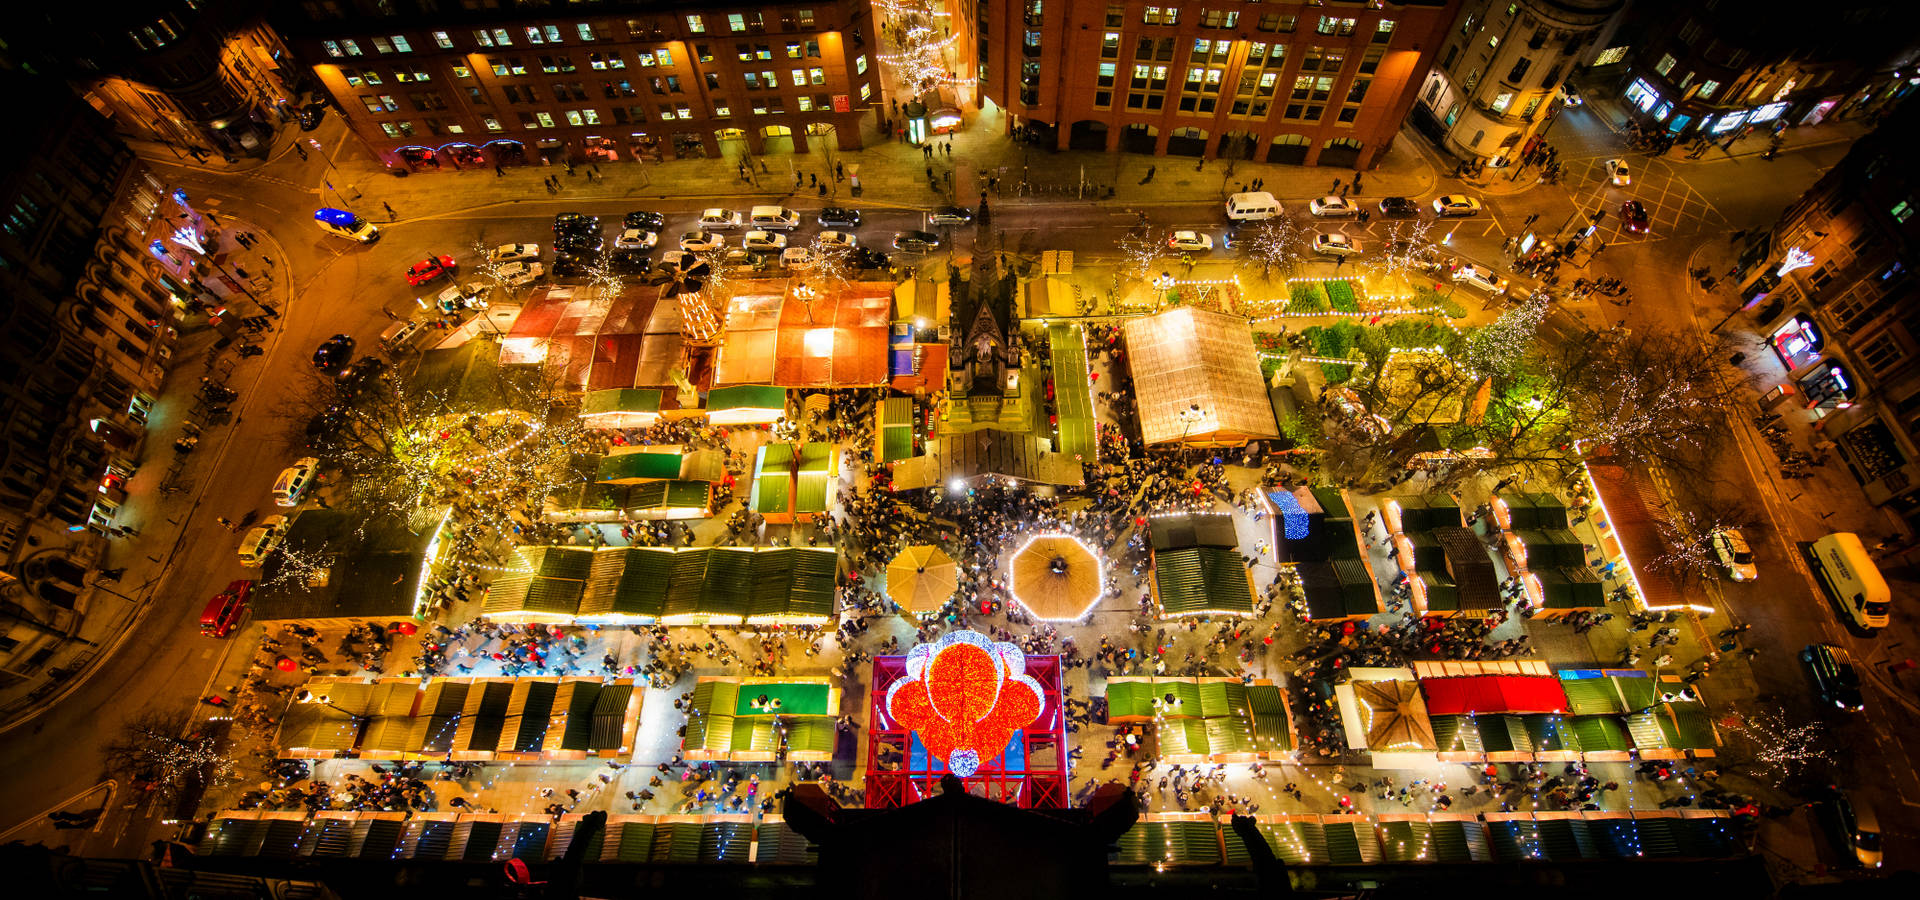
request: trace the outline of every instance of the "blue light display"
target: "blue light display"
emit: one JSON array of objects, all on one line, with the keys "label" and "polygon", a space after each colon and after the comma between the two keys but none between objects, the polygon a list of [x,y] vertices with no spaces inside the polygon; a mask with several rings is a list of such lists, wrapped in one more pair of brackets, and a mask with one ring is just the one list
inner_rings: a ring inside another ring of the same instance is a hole
[{"label": "blue light display", "polygon": [[1287,540],[1300,540],[1306,538],[1309,532],[1310,515],[1300,504],[1297,498],[1291,492],[1277,491],[1269,494],[1283,518],[1283,534]]}]

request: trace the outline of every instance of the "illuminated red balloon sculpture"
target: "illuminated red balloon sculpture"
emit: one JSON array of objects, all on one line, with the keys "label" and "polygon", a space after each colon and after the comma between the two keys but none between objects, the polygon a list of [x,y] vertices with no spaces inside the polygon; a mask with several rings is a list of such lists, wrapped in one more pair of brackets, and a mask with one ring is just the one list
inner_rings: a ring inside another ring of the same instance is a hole
[{"label": "illuminated red balloon sculpture", "polygon": [[930,754],[945,761],[951,773],[966,778],[1004,751],[1014,732],[1029,726],[1043,712],[1044,698],[1040,684],[1027,674],[1023,652],[1012,643],[994,642],[974,631],[955,631],[930,644],[917,645],[909,651],[905,664],[907,676],[889,687],[885,709],[900,724],[916,732]]}]

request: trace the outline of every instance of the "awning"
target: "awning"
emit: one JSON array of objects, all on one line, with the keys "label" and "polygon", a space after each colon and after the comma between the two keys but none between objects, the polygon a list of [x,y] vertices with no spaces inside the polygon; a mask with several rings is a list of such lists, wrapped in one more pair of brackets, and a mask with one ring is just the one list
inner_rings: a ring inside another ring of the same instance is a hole
[{"label": "awning", "polygon": [[786,389],[769,385],[744,384],[717,387],[709,392],[706,403],[708,422],[714,425],[771,424],[785,415]]},{"label": "awning", "polygon": [[1477,675],[1471,676],[1428,678],[1420,682],[1427,699],[1427,707],[1430,715],[1509,713],[1565,713],[1569,705],[1557,679],[1545,676],[1511,675]]},{"label": "awning", "polygon": [[1055,450],[1082,461],[1097,461],[1097,424],[1089,376],[1090,372],[1084,334],[1079,325],[1049,325],[1048,336],[1055,393]]},{"label": "awning", "polygon": [[650,426],[658,420],[661,407],[662,390],[647,388],[620,388],[587,392],[582,398],[579,416],[587,427],[600,428],[640,428]]},{"label": "awning", "polygon": [[1147,445],[1175,442],[1234,444],[1280,437],[1246,319],[1184,306],[1149,317],[1130,319],[1124,324],[1128,362],[1135,387],[1141,430]]}]

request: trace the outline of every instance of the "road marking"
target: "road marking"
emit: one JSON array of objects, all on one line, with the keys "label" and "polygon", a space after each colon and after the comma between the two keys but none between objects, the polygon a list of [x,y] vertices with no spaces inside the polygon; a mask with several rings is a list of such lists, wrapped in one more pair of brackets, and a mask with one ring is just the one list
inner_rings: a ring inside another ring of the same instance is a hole
[{"label": "road marking", "polygon": [[[0,842],[4,842],[15,833],[27,827],[34,825],[51,814],[59,811],[103,787],[107,788],[107,798],[102,804],[103,813],[100,819],[104,820],[106,804],[111,802],[114,793],[117,789],[117,781],[109,779],[86,788],[63,800],[16,824],[4,832],[0,832]],[[97,832],[101,824],[97,823],[93,831]]]}]

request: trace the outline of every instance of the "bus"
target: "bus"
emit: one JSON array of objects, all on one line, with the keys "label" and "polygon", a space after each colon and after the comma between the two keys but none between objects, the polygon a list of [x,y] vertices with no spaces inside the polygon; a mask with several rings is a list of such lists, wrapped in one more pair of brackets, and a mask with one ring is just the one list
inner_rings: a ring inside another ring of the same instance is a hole
[{"label": "bus", "polygon": [[1833,533],[1814,541],[1808,552],[1814,569],[1832,597],[1856,627],[1870,631],[1888,626],[1891,599],[1889,587],[1855,533]]}]

